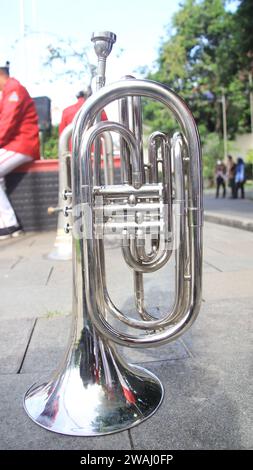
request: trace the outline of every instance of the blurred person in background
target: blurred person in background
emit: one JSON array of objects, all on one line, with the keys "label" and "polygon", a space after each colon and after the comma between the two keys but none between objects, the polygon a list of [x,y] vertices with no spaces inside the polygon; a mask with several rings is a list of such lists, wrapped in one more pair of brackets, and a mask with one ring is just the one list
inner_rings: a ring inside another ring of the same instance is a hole
[{"label": "blurred person in background", "polygon": [[223,198],[227,197],[226,196],[226,167],[224,163],[220,160],[218,160],[216,164],[215,171],[216,191],[216,198],[220,197],[219,196],[220,187],[224,188],[223,189]]},{"label": "blurred person in background", "polygon": [[245,165],[243,159],[240,157],[238,157],[235,172],[235,198],[238,198],[239,188],[241,192],[241,198],[244,199],[245,195],[244,191],[245,177]]},{"label": "blurred person in background", "polygon": [[[77,100],[78,101],[74,104],[65,108],[62,113],[61,121],[59,125],[59,135],[62,135],[61,134],[66,127],[72,122],[76,114],[85,102],[90,95],[91,94],[91,90],[86,91],[88,92],[83,91],[79,91],[76,96]],[[101,120],[103,121],[107,120],[107,116],[104,110],[103,110],[101,114]],[[69,149],[70,151],[71,149],[71,144],[70,142]]]},{"label": "blurred person in background", "polygon": [[236,168],[236,164],[231,155],[228,155],[227,172],[228,185],[231,189],[231,198],[235,198],[236,196],[235,174]]},{"label": "blurred person in background", "polygon": [[77,102],[74,104],[65,108],[62,113],[61,121],[59,127],[59,135],[61,134],[65,127],[67,127],[73,120],[77,112],[81,107],[84,103],[88,97],[88,93],[84,92],[83,90],[76,94]]},{"label": "blurred person in background", "polygon": [[16,168],[23,164],[27,163],[40,158],[39,131],[37,114],[34,102],[25,87],[20,84],[16,79],[9,76],[9,61],[4,66],[0,66],[0,90],[1,94],[0,101],[0,240],[3,239],[17,236],[22,233],[20,225],[13,209],[4,189],[4,177]]}]

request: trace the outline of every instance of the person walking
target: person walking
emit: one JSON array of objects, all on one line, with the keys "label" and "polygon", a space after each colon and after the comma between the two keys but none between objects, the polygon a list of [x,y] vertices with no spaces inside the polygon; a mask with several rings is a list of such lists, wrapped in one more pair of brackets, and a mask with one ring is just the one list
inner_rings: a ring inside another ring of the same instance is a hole
[{"label": "person walking", "polygon": [[15,213],[7,196],[4,187],[4,177],[20,165],[27,163],[40,158],[39,131],[37,114],[34,102],[25,87],[20,84],[18,80],[9,76],[9,61],[4,66],[0,66],[0,90],[2,94],[0,101],[0,239],[17,236],[21,233],[21,228]]},{"label": "person walking", "polygon": [[241,192],[241,198],[244,199],[245,195],[244,191],[245,175],[245,165],[243,159],[240,157],[238,157],[236,166],[235,175],[235,198],[238,198],[239,188]]}]

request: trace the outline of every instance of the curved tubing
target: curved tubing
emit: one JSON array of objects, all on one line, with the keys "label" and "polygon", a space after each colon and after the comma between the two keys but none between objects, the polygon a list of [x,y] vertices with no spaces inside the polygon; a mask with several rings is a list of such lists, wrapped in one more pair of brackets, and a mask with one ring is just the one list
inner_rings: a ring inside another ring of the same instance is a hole
[{"label": "curved tubing", "polygon": [[[190,326],[198,314],[201,298],[202,235],[201,224],[202,198],[200,147],[198,132],[193,118],[185,103],[171,90],[154,82],[139,80],[128,80],[110,85],[99,91],[96,95],[89,98],[79,114],[73,136],[73,194],[74,204],[82,204],[93,208],[93,197],[91,179],[91,165],[85,144],[87,140],[85,136],[97,113],[113,100],[129,95],[144,96],[160,101],[167,106],[173,112],[180,124],[187,142],[189,159],[188,164],[188,223],[190,278],[184,279],[184,261],[179,254],[179,268],[182,267],[175,308],[163,321],[161,328],[171,319],[169,325],[166,330],[160,330],[141,336],[125,334],[117,330],[105,320],[104,301],[101,297],[101,288],[98,284],[98,275],[100,271],[99,251],[93,233],[91,239],[83,239],[74,244],[74,273],[76,268],[77,274],[74,284],[74,306],[78,315],[83,315],[83,321],[87,323],[87,316],[102,336],[121,345],[137,347],[151,346],[158,342],[162,344],[179,336]],[[146,322],[141,328],[148,329],[153,324],[159,325],[159,320],[154,322]],[[82,269],[79,252],[80,248],[84,254],[84,269]],[[139,184],[138,176],[134,184]],[[92,225],[92,214],[89,219]],[[181,237],[183,231],[181,226]],[[172,320],[176,317],[177,321]]]},{"label": "curved tubing", "polygon": [[[101,284],[103,288],[100,293],[101,299],[104,294],[106,313],[110,314],[115,318],[130,326],[138,329],[151,330],[161,327],[166,327],[171,324],[175,323],[175,319],[180,315],[180,301],[183,306],[183,290],[184,276],[179,274],[185,272],[185,259],[187,251],[187,245],[185,221],[184,213],[183,215],[180,210],[176,215],[176,225],[178,221],[179,228],[178,232],[175,230],[175,245],[181,247],[176,250],[176,263],[175,270],[176,274],[175,291],[175,301],[171,312],[166,313],[163,317],[158,320],[156,319],[145,310],[142,297],[137,295],[137,308],[142,318],[149,321],[139,321],[128,317],[117,309],[109,297],[106,286],[103,251],[101,242],[98,247],[99,253],[98,257],[100,261],[101,271],[100,270],[101,280]],[[182,202],[185,193],[184,180],[182,168],[182,136],[178,133],[173,136],[174,143],[173,148],[173,157],[175,168],[176,179],[175,198],[176,202]],[[136,272],[137,276],[142,274]],[[140,288],[142,288],[142,283],[140,283]]]},{"label": "curved tubing", "polygon": [[148,262],[145,261],[139,262],[133,255],[130,248],[130,241],[126,233],[123,233],[122,251],[124,258],[125,262],[136,271],[142,273],[148,273],[153,272],[161,268],[166,264],[170,257],[173,251],[167,249],[163,250],[159,257],[155,259]]},{"label": "curved tubing", "polygon": [[103,146],[104,172],[104,176],[105,184],[108,185],[112,185],[114,181],[114,174],[113,153],[113,141],[110,132],[105,132],[102,134],[102,138],[104,142]]},{"label": "curved tubing", "polygon": [[117,100],[125,96],[145,96],[160,101],[172,111],[181,126],[187,142],[189,158],[189,190],[191,202],[197,207],[202,209],[202,185],[200,177],[201,171],[200,144],[199,137],[196,125],[192,115],[185,102],[170,89],[155,82],[147,80],[129,80],[116,82],[103,88],[90,97],[85,103],[81,109],[77,117],[76,124],[73,134],[73,152],[74,168],[79,167],[79,159],[81,156],[79,153],[83,133],[86,132],[94,120],[97,114],[101,110],[112,101]]},{"label": "curved tubing", "polygon": [[[166,219],[168,226],[166,227],[168,232],[172,230],[169,226],[171,219],[171,199],[169,198],[171,185],[171,171],[170,156],[165,151],[167,143],[167,137],[163,132],[156,131],[150,135],[148,143],[148,150],[150,165],[150,175],[151,183],[158,184],[159,180],[158,175],[157,142],[161,144],[162,155],[161,158],[163,166],[163,189],[164,195],[163,200],[166,205],[167,203],[167,211],[168,211]],[[161,266],[157,258],[158,251],[160,243],[160,236],[152,246],[152,251],[147,254],[144,243],[134,241],[134,251],[132,256],[127,243],[124,241],[124,246],[123,255],[126,262],[130,261],[130,266],[134,268],[134,266],[131,262],[135,257],[135,266],[137,262],[139,266],[139,272],[150,272],[145,270],[145,263],[151,267],[152,262],[154,261],[154,270],[158,269],[164,265],[162,261],[164,253],[160,255]],[[169,260],[171,253],[169,250],[165,250],[167,253],[167,257],[165,263]],[[141,270],[141,266],[143,266],[143,271]]]},{"label": "curved tubing", "polygon": [[69,142],[73,129],[73,123],[71,123],[65,127],[59,138],[58,148],[59,162],[59,179],[58,202],[59,212],[58,217],[57,230],[63,230],[64,225],[65,223],[65,219],[63,213],[64,207],[66,204],[63,199],[62,194],[65,189],[72,189],[68,187],[68,182],[69,178],[68,177],[66,164],[65,157],[70,154],[69,149]]},{"label": "curved tubing", "polygon": [[81,145],[81,153],[86,155],[89,160],[91,146],[94,139],[101,134],[104,135],[105,131],[117,132],[124,138],[128,145],[130,149],[132,159],[133,175],[133,186],[137,189],[143,184],[142,178],[141,163],[139,157],[139,151],[138,144],[134,135],[131,131],[122,125],[116,122],[106,121],[95,123],[84,135]]}]

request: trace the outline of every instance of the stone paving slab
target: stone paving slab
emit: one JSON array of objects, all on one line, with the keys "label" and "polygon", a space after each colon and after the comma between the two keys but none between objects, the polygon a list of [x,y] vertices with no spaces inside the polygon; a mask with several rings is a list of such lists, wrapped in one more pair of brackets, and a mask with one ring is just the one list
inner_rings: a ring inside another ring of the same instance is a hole
[{"label": "stone paving slab", "polygon": [[185,361],[179,361],[169,362],[167,366],[163,363],[149,364],[149,369],[161,379],[165,389],[165,396],[163,404],[155,414],[138,428],[132,428],[131,433],[135,449],[148,450],[183,449],[253,449],[253,440],[250,414],[250,401],[245,391],[249,385],[248,380],[241,377],[241,370],[236,370],[236,379],[241,382],[242,390],[235,389],[234,385],[230,380],[230,371],[225,374],[217,365],[188,359]]},{"label": "stone paving slab", "polygon": [[[28,261],[32,265],[36,266],[37,263],[41,263],[46,266],[50,266],[54,265],[54,261],[48,259],[47,256],[50,250],[53,245],[55,237],[55,231],[49,232],[29,232],[24,235],[17,238],[13,238],[10,240],[0,240],[0,257],[1,261],[0,265],[6,263],[6,259],[13,258],[22,262]],[[56,264],[60,264],[57,261]],[[1,266],[0,268],[0,274],[1,272]]]},{"label": "stone paving slab", "polygon": [[[39,371],[48,373],[57,369],[63,358],[67,349],[72,317],[68,316],[57,315],[53,317],[38,318],[36,323],[26,356],[20,373],[30,373]],[[128,362],[137,363],[143,363],[157,361],[183,359],[189,357],[188,350],[181,339],[178,340],[159,348],[149,348],[144,350],[140,350],[129,348],[118,348],[121,352]]]},{"label": "stone paving slab", "polygon": [[253,269],[250,270],[229,272],[205,273],[203,284],[203,297],[206,301],[210,301],[218,299],[234,299],[253,296]]},{"label": "stone paving slab", "polygon": [[204,236],[204,242],[203,246],[204,250],[204,261],[210,263],[215,267],[217,271],[226,271],[228,272],[252,269],[253,265],[253,234],[237,229],[232,229],[228,227],[223,227],[215,224],[205,223]]},{"label": "stone paving slab", "polygon": [[50,277],[50,273],[53,267],[52,263],[47,262],[42,260],[37,260],[36,263],[31,263],[30,259],[22,259],[16,264],[14,269],[10,269],[1,277],[2,289],[11,283],[17,287],[26,287],[31,285],[40,287],[41,286],[46,286]]},{"label": "stone paving slab", "polygon": [[151,419],[143,424],[141,434],[136,428],[131,431],[135,448],[142,449],[253,449],[253,434],[252,430],[253,414],[252,399],[253,395],[252,372],[252,353],[253,297],[245,299],[225,299],[221,301],[204,303],[198,318],[192,327],[182,338],[191,356],[185,360],[162,362],[152,362],[144,365],[159,376],[165,388],[165,399],[163,405]]},{"label": "stone paving slab", "polygon": [[[235,246],[243,250],[245,245],[251,246],[252,238],[252,234],[246,231],[243,231],[236,228],[232,229],[227,226],[222,226],[212,223],[205,222],[203,236],[204,234],[204,249],[208,247],[215,250],[219,252],[221,251],[225,253],[229,256],[233,256]],[[252,255],[252,250],[250,250],[250,254]]]},{"label": "stone paving slab", "polygon": [[36,324],[24,362],[21,370],[21,374],[25,373],[49,371],[53,371],[57,369],[66,351],[70,332],[72,316],[59,316],[57,315],[52,317],[39,318],[36,322]]},{"label": "stone paving slab", "polygon": [[[141,363],[159,376],[165,386],[165,400],[158,412],[143,424],[126,432],[102,438],[72,438],[53,434],[34,425],[22,410],[22,395],[36,380],[41,379],[57,367],[65,350],[68,337],[72,297],[71,262],[56,263],[44,258],[52,248],[55,234],[28,234],[21,239],[0,243],[0,275],[6,276],[0,286],[1,303],[0,320],[1,336],[0,357],[7,357],[7,368],[1,372],[0,389],[2,400],[0,406],[0,448],[15,449],[37,448],[48,449],[129,449],[131,444],[135,449],[190,449],[253,448],[252,425],[252,345],[251,340],[253,301],[253,262],[252,233],[237,229],[206,223],[204,230],[204,300],[199,317],[190,330],[180,339],[161,348],[138,350],[123,348],[129,362]],[[127,312],[133,308],[133,280],[129,273],[125,276],[126,269],[119,262],[120,252],[112,249],[109,261],[114,273],[108,275],[112,295]],[[148,275],[144,284],[149,304],[155,306],[159,298],[165,310],[173,299],[168,299],[173,287],[173,269],[156,274],[154,282]],[[43,284],[48,268],[52,269],[45,285],[39,285],[34,273],[40,266]],[[16,373],[20,368],[26,350],[26,354],[20,375]],[[11,344],[12,351],[9,358],[6,354]],[[22,262],[24,267],[31,263],[31,267],[22,271]],[[3,360],[2,369],[6,366]]]},{"label": "stone paving slab", "polygon": [[62,289],[60,285],[58,287],[42,286],[41,287],[37,286],[28,285],[25,287],[20,286],[15,288],[15,294],[12,289],[3,289],[2,285],[0,291],[4,292],[4,294],[1,298],[1,311],[0,316],[5,319],[12,318],[31,318],[50,315],[58,313],[65,314],[71,313],[72,309],[72,301],[71,288],[67,289]]},{"label": "stone paving slab", "polygon": [[[229,373],[231,378],[234,383],[238,380],[236,388],[240,387],[244,378],[248,377],[249,380],[248,387],[243,393],[248,393],[248,401],[252,403],[253,391],[253,383],[251,383],[253,358],[252,354],[253,308],[253,298],[238,299],[229,300],[225,299],[219,301],[206,303],[194,325],[183,337],[184,343],[193,356],[201,361],[209,361],[210,364],[217,365],[225,373]],[[242,399],[240,400],[241,407],[243,405]],[[240,373],[242,377],[239,377]]]},{"label": "stone paving slab", "polygon": [[[210,242],[210,238],[204,246],[204,250],[205,260],[212,257],[212,262],[219,262],[219,258],[222,257],[222,263],[230,261],[230,265],[226,264],[226,269],[233,267],[233,262],[238,263],[238,260],[242,264],[247,261],[247,257],[252,264],[253,259],[252,246],[253,236],[249,235],[245,238],[242,237],[241,240],[236,237],[238,230],[233,230],[233,240],[231,240],[229,236],[225,237],[225,240],[218,237],[218,235],[216,232],[216,237]],[[241,269],[241,264],[238,268]],[[234,248],[237,247],[237,250]]]},{"label": "stone paving slab", "polygon": [[58,262],[50,263],[53,267],[48,284],[52,287],[61,285],[62,286],[67,287],[68,285],[68,289],[71,290],[72,286],[72,262],[70,261],[64,261],[62,262]]},{"label": "stone paving slab", "polygon": [[[165,398],[161,407],[153,417],[130,431],[135,449],[232,449],[244,449],[252,448],[253,442],[251,423],[251,377],[249,371],[252,364],[249,354],[250,338],[248,332],[252,303],[252,299],[236,302],[226,300],[204,306],[200,316],[191,329],[183,338],[189,349],[194,356],[177,360],[160,361],[147,363],[145,366],[159,376],[165,386]],[[8,420],[8,436],[4,441],[3,448],[37,448],[38,441],[40,448],[71,448],[78,449],[81,442],[84,449],[103,448],[101,449],[122,448],[121,434],[117,434],[119,441],[115,441],[113,448],[106,438],[92,439],[67,438],[53,435],[53,441],[47,438],[48,432],[29,422],[17,402],[26,388],[22,389],[23,379],[19,375],[2,377],[7,384],[16,378],[17,382],[11,388],[16,394],[15,405]],[[23,374],[24,378],[31,379],[24,382],[27,388],[42,375]],[[29,434],[20,438],[15,428],[24,426]],[[47,321],[54,322],[56,328],[56,319],[43,319],[41,326]],[[17,421],[15,427],[14,440],[12,432],[13,419]],[[237,323],[237,310],[244,312]],[[222,325],[218,318],[223,318]],[[71,447],[67,447],[68,442]]]},{"label": "stone paving slab", "polygon": [[220,270],[213,264],[207,261],[204,261],[203,264],[203,273],[210,272],[216,272]]},{"label": "stone paving slab", "polygon": [[0,394],[1,398],[0,415],[0,450],[36,450],[40,449],[55,450],[98,450],[131,449],[131,447],[128,430],[123,432],[107,436],[92,438],[74,437],[61,435],[53,433],[42,428],[32,422],[25,412],[22,404],[23,396],[33,383],[37,382],[41,377],[37,374],[17,374],[15,375],[3,375],[0,384]]},{"label": "stone paving slab", "polygon": [[11,244],[12,250],[15,254],[20,254],[24,253],[27,254],[35,252],[38,254],[38,245],[42,250],[42,254],[40,251],[40,256],[44,256],[50,249],[54,242],[55,238],[55,231],[48,231],[46,232],[28,232],[21,236],[20,237],[3,240],[1,240],[0,248],[1,256],[3,252],[7,252],[6,251]]},{"label": "stone paving slab", "polygon": [[9,271],[15,267],[17,263],[21,261],[22,257],[20,256],[15,256],[9,257],[10,253],[8,253],[8,257],[4,258],[5,257],[1,256],[0,271],[0,275],[1,279],[3,278],[6,273],[6,271]]},{"label": "stone paving slab", "polygon": [[22,364],[23,357],[24,357],[28,342],[32,332],[34,325],[34,320],[30,319],[12,319],[4,320],[0,319],[0,334],[1,338],[0,345],[0,374],[8,374],[12,373],[14,374],[18,372]]},{"label": "stone paving slab", "polygon": [[181,340],[178,340],[173,342],[166,345],[154,348],[139,349],[125,348],[119,348],[122,352],[122,354],[129,363],[134,363],[143,364],[152,362],[163,361],[170,361],[182,359],[185,359],[189,357],[189,353],[187,348]]},{"label": "stone paving slab", "polygon": [[[135,309],[134,294],[134,285],[133,272],[125,263],[122,256],[121,250],[116,248],[117,249],[110,249],[106,257],[107,277],[107,286],[109,294],[118,308],[127,310],[131,309]],[[165,301],[167,309],[173,302],[172,294],[174,293],[174,266],[170,267],[166,266],[158,271],[151,274],[144,275],[144,287],[146,303],[150,307],[155,307]]]},{"label": "stone paving slab", "polygon": [[245,246],[240,250],[240,254],[236,252],[233,257],[229,256],[225,253],[220,251],[218,252],[206,247],[204,255],[206,264],[210,258],[213,267],[218,271],[227,271],[231,272],[233,271],[248,270],[246,269],[252,270],[253,262],[253,257],[250,252],[250,247]]}]

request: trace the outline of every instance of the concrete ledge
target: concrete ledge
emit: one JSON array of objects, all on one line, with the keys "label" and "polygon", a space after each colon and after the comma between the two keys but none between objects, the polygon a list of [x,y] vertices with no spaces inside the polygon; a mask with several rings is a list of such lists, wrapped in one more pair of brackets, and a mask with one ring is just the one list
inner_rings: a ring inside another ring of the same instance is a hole
[{"label": "concrete ledge", "polygon": [[204,220],[208,222],[216,223],[217,224],[224,225],[249,231],[253,231],[253,221],[249,219],[237,217],[233,215],[226,215],[208,211],[204,213]]}]

